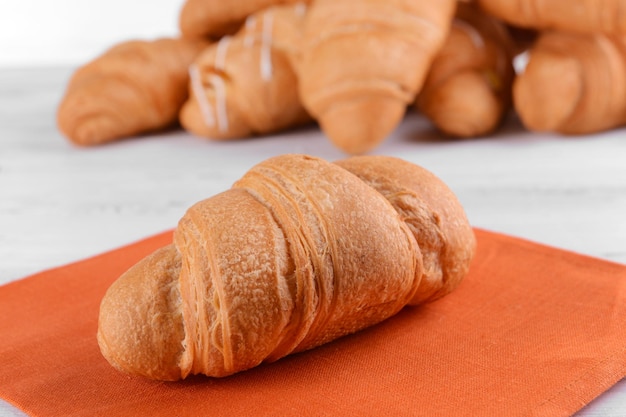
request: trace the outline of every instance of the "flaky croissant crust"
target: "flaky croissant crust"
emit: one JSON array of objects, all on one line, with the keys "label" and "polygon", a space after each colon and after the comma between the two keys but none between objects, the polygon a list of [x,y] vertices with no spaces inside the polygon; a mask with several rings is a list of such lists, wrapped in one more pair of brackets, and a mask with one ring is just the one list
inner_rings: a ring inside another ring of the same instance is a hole
[{"label": "flaky croissant crust", "polygon": [[285,155],[269,159],[252,168],[231,189],[192,206],[178,224],[173,244],[156,252],[133,267],[111,286],[101,305],[98,338],[103,355],[119,370],[156,379],[173,380],[192,374],[224,376],[316,346],[380,322],[408,305],[430,301],[453,291],[467,271],[475,248],[474,234],[457,199],[443,183],[428,171],[399,159],[384,157],[359,157],[333,163],[303,155]]}]

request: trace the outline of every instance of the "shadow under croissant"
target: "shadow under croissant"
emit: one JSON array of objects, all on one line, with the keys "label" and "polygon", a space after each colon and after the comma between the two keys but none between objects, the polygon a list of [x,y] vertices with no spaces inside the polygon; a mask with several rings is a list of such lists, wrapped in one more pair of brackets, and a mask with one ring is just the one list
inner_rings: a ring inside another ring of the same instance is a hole
[{"label": "shadow under croissant", "polygon": [[179,124],[174,124],[164,128],[160,128],[152,130],[145,131],[131,135],[120,137],[94,144],[83,144],[71,142],[71,145],[81,149],[90,149],[88,148],[99,149],[105,147],[114,147],[122,144],[126,144],[137,141],[165,139],[177,135],[186,134],[186,132],[181,128]]},{"label": "shadow under croissant", "polygon": [[437,129],[437,127],[420,114],[405,117],[406,130],[406,134],[400,135],[403,140],[408,143],[426,143],[442,145],[449,143],[454,143],[460,141],[474,141],[489,140],[497,135],[500,137],[506,136],[506,137],[529,133],[523,125],[521,121],[514,111],[510,111],[503,119],[493,132],[486,133],[478,136],[462,138],[451,136]]}]

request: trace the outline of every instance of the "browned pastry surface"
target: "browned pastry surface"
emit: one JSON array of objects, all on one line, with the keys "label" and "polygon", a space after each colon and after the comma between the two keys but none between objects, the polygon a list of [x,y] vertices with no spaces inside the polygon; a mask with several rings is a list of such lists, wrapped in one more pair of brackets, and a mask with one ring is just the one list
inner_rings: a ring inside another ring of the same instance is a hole
[{"label": "browned pastry surface", "polygon": [[120,370],[156,379],[175,380],[194,373],[222,377],[295,352],[306,350],[377,323],[397,313],[404,305],[432,301],[455,288],[467,271],[475,248],[474,234],[456,197],[436,176],[415,165],[390,157],[360,157],[334,163],[303,155],[283,155],[266,160],[251,169],[231,189],[192,206],[178,223],[173,244],[154,253],[129,270],[110,288],[101,304],[98,338],[103,355]]}]

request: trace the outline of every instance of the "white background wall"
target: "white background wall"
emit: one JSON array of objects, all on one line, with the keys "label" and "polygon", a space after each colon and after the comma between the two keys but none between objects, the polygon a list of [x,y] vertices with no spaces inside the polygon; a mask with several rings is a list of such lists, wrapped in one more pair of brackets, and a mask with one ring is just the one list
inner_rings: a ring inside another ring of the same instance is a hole
[{"label": "white background wall", "polygon": [[178,16],[184,0],[0,0],[0,67],[40,66],[45,65],[76,65],[94,57],[113,44],[123,40],[134,38],[148,39],[163,36],[175,36],[178,32]]}]

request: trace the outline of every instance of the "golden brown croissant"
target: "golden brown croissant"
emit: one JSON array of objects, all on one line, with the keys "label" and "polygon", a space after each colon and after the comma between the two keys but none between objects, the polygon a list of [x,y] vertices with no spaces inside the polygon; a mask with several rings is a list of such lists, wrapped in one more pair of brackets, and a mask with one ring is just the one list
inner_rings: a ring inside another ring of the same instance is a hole
[{"label": "golden brown croissant", "polygon": [[626,19],[624,13],[626,2],[622,0],[476,0],[479,5],[489,13],[507,22],[521,27],[541,29],[554,29],[582,33],[602,32],[607,33],[626,33]]},{"label": "golden brown croissant", "polygon": [[312,0],[232,0],[228,1],[220,0],[186,0],[182,7],[179,19],[179,27],[184,37],[191,38],[221,38],[222,36],[235,33],[248,16],[273,5],[301,3],[307,3]]},{"label": "golden brown croissant", "polygon": [[626,35],[582,34],[572,34],[556,32],[547,32],[540,35],[537,43],[529,50],[529,60],[524,72],[517,77],[513,87],[514,105],[524,124],[529,130],[540,131],[553,131],[568,134],[580,134],[591,133],[617,127],[626,123]]},{"label": "golden brown croissant", "polygon": [[512,82],[514,77],[513,61],[515,46],[505,26],[495,19],[485,14],[472,5],[460,3],[448,37],[442,48],[433,62],[426,80],[416,102],[416,108],[428,118],[440,130],[453,137],[470,137],[488,134],[495,130],[510,107]]},{"label": "golden brown croissant", "polygon": [[97,58],[77,70],[70,79],[66,92],[58,108],[57,119],[59,128],[71,141],[81,145],[94,145],[146,132],[164,128],[176,123],[179,111],[187,96],[188,67],[195,57],[206,44],[202,42],[177,39],[160,39],[153,41],[129,41],[116,45]]},{"label": "golden brown croissant", "polygon": [[182,127],[196,135],[216,139],[240,138],[256,134],[265,134],[310,121],[310,117],[301,105],[297,89],[297,79],[290,61],[290,56],[296,47],[305,11],[304,5],[274,6],[249,16],[243,28],[234,36],[225,36],[217,43],[203,51],[190,68],[190,95],[179,116]]},{"label": "golden brown croissant", "polygon": [[453,291],[468,270],[475,246],[474,235],[460,204],[448,187],[430,172],[397,158],[373,156],[354,157],[334,164],[304,155],[283,155],[265,161],[252,168],[230,190],[193,205],[179,222],[172,244],[153,253],[124,274],[110,287],[101,304],[98,337],[102,353],[113,366],[125,372],[163,380],[177,380],[191,374],[224,376],[316,346],[384,320],[407,305],[431,301]]},{"label": "golden brown croissant", "polygon": [[360,1],[350,0],[317,0],[309,7],[297,69],[301,98],[306,109],[320,124],[323,131],[342,150],[354,154],[367,152],[375,147],[393,131],[404,116],[407,106],[413,102],[422,84],[433,58],[445,40],[455,8],[456,0],[419,1],[395,0],[391,1],[381,0]]}]

